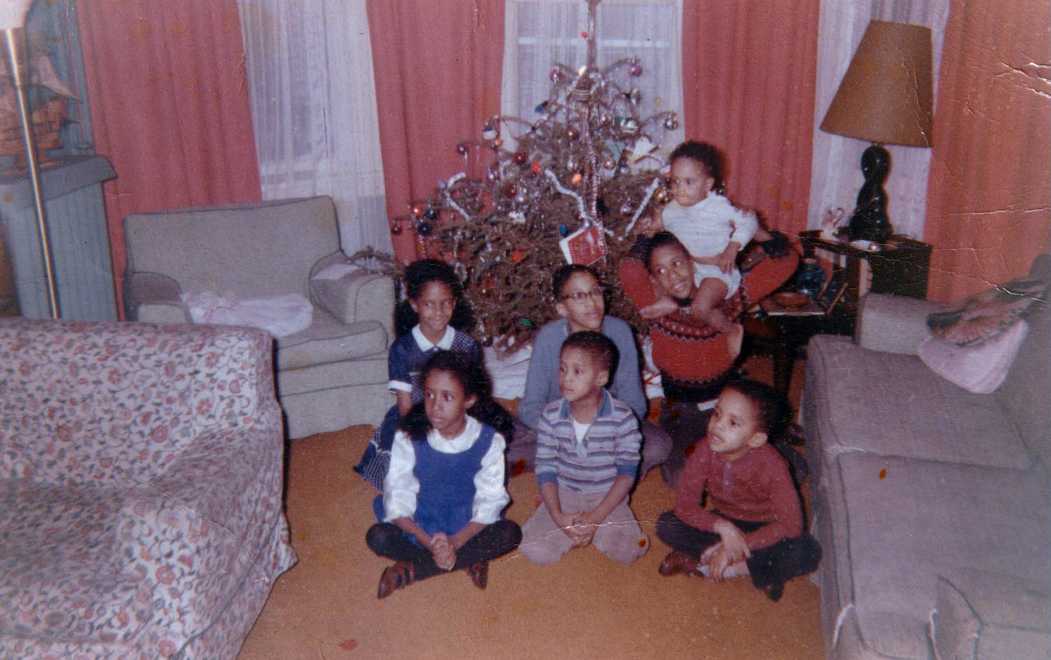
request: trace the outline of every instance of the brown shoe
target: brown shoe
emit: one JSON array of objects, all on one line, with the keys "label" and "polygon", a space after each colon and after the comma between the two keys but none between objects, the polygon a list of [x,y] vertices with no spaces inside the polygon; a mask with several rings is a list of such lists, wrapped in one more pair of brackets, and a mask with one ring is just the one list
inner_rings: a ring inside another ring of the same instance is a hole
[{"label": "brown shoe", "polygon": [[488,567],[489,565],[487,561],[483,561],[472,565],[467,568],[466,571],[475,586],[479,589],[483,590],[487,588],[488,572]]},{"label": "brown shoe", "polygon": [[381,575],[377,591],[377,599],[384,599],[396,590],[408,586],[414,582],[414,566],[411,562],[399,561],[385,569]]},{"label": "brown shoe", "polygon": [[671,576],[680,574],[693,575],[697,575],[697,559],[681,551],[672,551],[663,560],[659,568],[659,573],[663,576]]}]

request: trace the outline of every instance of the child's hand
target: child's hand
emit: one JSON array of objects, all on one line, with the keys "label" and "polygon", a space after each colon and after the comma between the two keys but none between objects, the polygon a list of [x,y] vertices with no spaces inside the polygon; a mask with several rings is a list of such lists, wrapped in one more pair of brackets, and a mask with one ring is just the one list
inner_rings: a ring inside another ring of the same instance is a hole
[{"label": "child's hand", "polygon": [[556,524],[571,541],[575,547],[577,543],[578,531],[576,528],[576,514],[567,514],[561,512],[557,514],[552,514],[552,518]]},{"label": "child's hand", "polygon": [[655,302],[639,310],[639,315],[646,319],[656,319],[679,310],[678,304],[669,296],[663,296]]},{"label": "child's hand", "polygon": [[736,258],[738,251],[738,247],[736,243],[731,241],[723,252],[718,255],[714,258],[714,265],[718,266],[723,273],[731,273],[735,266]]},{"label": "child's hand", "polygon": [[456,560],[456,554],[452,544],[444,533],[437,533],[431,537],[430,550],[436,565],[441,569],[447,571],[451,570],[455,564]]},{"label": "child's hand", "polygon": [[574,539],[574,547],[582,547],[590,544],[597,529],[597,525],[591,521],[590,517],[586,514],[577,514],[574,518],[574,522],[573,526],[574,534],[570,537]]},{"label": "child's hand", "polygon": [[724,573],[731,564],[728,553],[723,543],[718,543],[705,551],[701,558],[700,563],[708,565],[708,578],[718,582],[724,580]]},{"label": "child's hand", "polygon": [[714,524],[714,531],[720,535],[722,541],[721,543],[727,555],[728,564],[737,562],[751,556],[750,551],[742,533],[737,527],[728,521],[724,520],[720,520]]}]

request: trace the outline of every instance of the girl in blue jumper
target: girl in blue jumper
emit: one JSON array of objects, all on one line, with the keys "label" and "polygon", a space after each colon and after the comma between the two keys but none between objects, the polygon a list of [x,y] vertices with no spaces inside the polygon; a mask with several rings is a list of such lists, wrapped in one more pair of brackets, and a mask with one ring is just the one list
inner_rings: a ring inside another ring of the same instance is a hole
[{"label": "girl in blue jumper", "polygon": [[450,266],[440,260],[427,259],[414,262],[407,267],[404,278],[407,298],[396,310],[396,330],[398,337],[389,350],[389,387],[396,395],[396,404],[390,408],[366,449],[355,470],[378,490],[382,490],[384,478],[388,469],[392,444],[399,421],[414,405],[422,401],[419,373],[424,363],[438,350],[449,350],[465,354],[472,363],[481,363],[481,351],[474,339],[464,331],[470,324],[470,312],[463,298],[461,283]]},{"label": "girl in blue jumper", "polygon": [[423,404],[415,406],[403,419],[393,441],[390,468],[384,482],[383,495],[376,498],[373,508],[380,522],[369,529],[365,542],[376,554],[396,560],[381,574],[376,597],[384,598],[396,590],[439,573],[464,568],[476,587],[486,589],[489,561],[516,549],[522,537],[519,525],[501,517],[510,499],[505,487],[504,436],[466,412],[484,398],[487,382],[484,371],[461,354],[441,350],[428,360],[421,373]]}]

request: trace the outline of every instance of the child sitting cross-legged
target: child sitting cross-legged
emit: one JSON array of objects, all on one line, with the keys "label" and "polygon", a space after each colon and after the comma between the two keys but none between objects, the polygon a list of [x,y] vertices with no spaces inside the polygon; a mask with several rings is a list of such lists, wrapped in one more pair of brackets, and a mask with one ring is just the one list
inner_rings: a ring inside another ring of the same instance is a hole
[{"label": "child sitting cross-legged", "polygon": [[561,346],[559,383],[563,397],[545,406],[539,422],[535,470],[543,502],[523,527],[522,554],[537,564],[550,564],[557,561],[571,549],[591,544],[615,561],[630,564],[647,552],[648,542],[627,503],[640,461],[640,434],[637,421],[630,407],[613,397],[604,388],[616,367],[617,349],[609,338],[596,331],[579,331],[568,336]]},{"label": "child sitting cross-legged", "polygon": [[[803,530],[803,519],[799,497],[784,459],[768,441],[771,433],[777,432],[785,417],[783,400],[771,387],[754,381],[742,380],[725,385],[710,418],[706,437],[697,443],[678,482],[675,510],[661,515],[656,528],[659,538],[674,549],[663,561],[658,571],[665,576],[680,574],[702,575],[717,581],[734,577],[750,576],[753,584],[774,601],[780,600],[786,580],[814,571],[822,554],[817,540]],[[710,509],[702,508],[701,501],[706,491],[711,505]]]},{"label": "child sitting cross-legged", "polygon": [[402,420],[393,442],[389,469],[384,480],[383,495],[376,498],[373,507],[380,522],[370,527],[365,542],[375,553],[396,561],[382,572],[376,596],[383,599],[396,590],[443,572],[464,569],[478,589],[486,589],[488,577],[488,561],[512,551],[520,543],[521,531],[516,523],[502,518],[502,512],[511,500],[505,488],[504,438],[490,426],[466,413],[486,395],[487,380],[483,368],[464,354],[440,350],[425,363],[421,375],[423,403],[415,406]]}]

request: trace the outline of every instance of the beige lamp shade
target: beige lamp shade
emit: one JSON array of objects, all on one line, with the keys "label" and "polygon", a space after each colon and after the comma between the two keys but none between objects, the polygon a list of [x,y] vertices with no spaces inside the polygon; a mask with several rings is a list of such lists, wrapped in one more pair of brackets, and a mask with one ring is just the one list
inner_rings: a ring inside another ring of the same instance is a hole
[{"label": "beige lamp shade", "polygon": [[33,0],[0,0],[0,30],[13,28],[24,27],[26,16]]},{"label": "beige lamp shade", "polygon": [[820,127],[824,131],[877,143],[924,147],[931,147],[932,109],[932,44],[930,28],[922,26],[871,20]]}]

